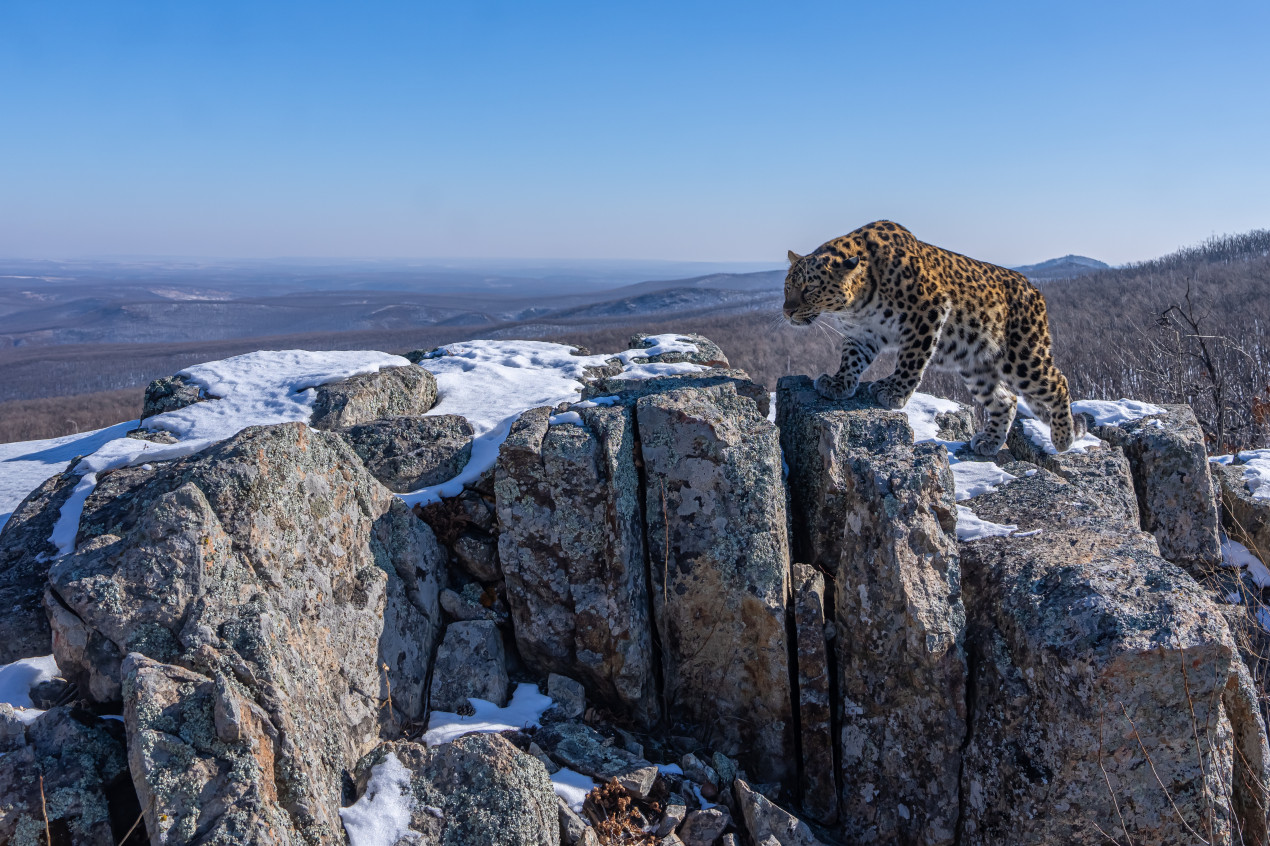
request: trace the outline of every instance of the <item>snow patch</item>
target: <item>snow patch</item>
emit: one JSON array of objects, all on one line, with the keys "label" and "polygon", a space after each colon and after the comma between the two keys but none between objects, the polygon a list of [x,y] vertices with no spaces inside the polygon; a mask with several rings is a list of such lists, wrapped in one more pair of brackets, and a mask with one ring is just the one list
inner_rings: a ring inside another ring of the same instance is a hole
[{"label": "snow patch", "polygon": [[957,509],[956,530],[958,541],[970,541],[992,537],[1008,537],[1018,530],[1018,526],[1014,524],[1003,525],[984,520],[980,518],[966,506],[958,505]]},{"label": "snow patch", "polygon": [[1232,568],[1246,568],[1248,575],[1259,588],[1264,588],[1270,586],[1270,569],[1256,556],[1241,543],[1227,537],[1223,536],[1221,546],[1224,566]]},{"label": "snow patch", "polygon": [[466,717],[452,712],[434,711],[430,714],[427,732],[423,735],[423,742],[429,746],[437,746],[468,734],[479,733],[496,733],[509,730],[537,727],[543,713],[552,706],[551,698],[540,693],[535,685],[528,683],[519,683],[508,705],[500,707],[491,702],[474,698],[468,700],[476,713]]},{"label": "snow patch", "polygon": [[45,712],[35,708],[30,696],[30,691],[34,686],[59,676],[60,672],[53,655],[22,659],[0,667],[0,701],[9,704],[15,709],[18,719],[28,725]]},{"label": "snow patch", "polygon": [[[1052,455],[1058,454],[1053,444],[1050,427],[1035,418],[1033,414],[1024,401],[1020,399],[1017,407],[1018,419],[1027,438],[1039,449],[1044,453]],[[1093,435],[1087,432],[1073,442],[1067,452],[1074,454],[1084,454],[1088,452],[1089,448],[1101,446],[1103,442]]]},{"label": "snow patch", "polygon": [[772,423],[776,423],[777,405],[777,396],[776,392],[771,392],[769,395],[769,409],[767,417],[768,421]]},{"label": "snow patch", "polygon": [[1270,500],[1270,448],[1261,450],[1243,451],[1238,454],[1238,458],[1243,464],[1243,478],[1253,498],[1263,500]]},{"label": "snow patch", "polygon": [[587,795],[596,785],[595,780],[589,776],[577,772],[568,768],[563,767],[550,776],[555,793],[576,813],[581,813]]},{"label": "snow patch", "polygon": [[992,461],[963,461],[950,454],[949,459],[955,482],[955,499],[960,502],[994,491],[1001,485],[1019,478],[1005,471]]},{"label": "snow patch", "polygon": [[548,421],[550,425],[572,424],[580,427],[585,426],[581,417],[576,411],[569,411],[549,416]]},{"label": "snow patch", "polygon": [[356,803],[339,812],[351,846],[394,846],[409,835],[420,836],[409,828],[414,804],[410,772],[393,753],[389,753],[383,761],[373,767],[365,793]]},{"label": "snow patch", "polygon": [[1096,425],[1118,425],[1148,416],[1167,413],[1165,408],[1149,403],[1127,399],[1118,400],[1082,400],[1071,403],[1072,413],[1087,413],[1093,416]]},{"label": "snow patch", "polygon": [[936,419],[937,414],[957,411],[961,406],[956,402],[916,391],[901,410],[907,416],[914,435],[914,443],[938,440],[939,429]]}]

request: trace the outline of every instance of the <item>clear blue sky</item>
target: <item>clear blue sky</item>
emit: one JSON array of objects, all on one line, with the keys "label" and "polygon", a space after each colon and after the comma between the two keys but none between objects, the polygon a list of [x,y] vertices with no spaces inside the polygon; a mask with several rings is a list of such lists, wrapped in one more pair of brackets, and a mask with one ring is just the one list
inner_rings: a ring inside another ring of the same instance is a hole
[{"label": "clear blue sky", "polygon": [[1075,251],[1115,263],[1157,255],[1215,234],[1270,226],[1270,2],[859,3],[187,2],[0,0],[0,256],[41,258],[101,255],[630,258],[782,261],[786,248],[803,251],[875,218],[897,219],[925,240],[1001,263],[1024,263]]}]

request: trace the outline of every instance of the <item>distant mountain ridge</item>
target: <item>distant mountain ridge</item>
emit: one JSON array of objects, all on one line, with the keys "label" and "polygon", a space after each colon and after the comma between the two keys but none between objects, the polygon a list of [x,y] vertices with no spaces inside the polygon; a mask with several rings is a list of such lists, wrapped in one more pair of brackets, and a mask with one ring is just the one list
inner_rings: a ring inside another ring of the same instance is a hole
[{"label": "distant mountain ridge", "polygon": [[1050,281],[1080,277],[1097,271],[1110,269],[1110,265],[1095,259],[1078,255],[1071,254],[1034,264],[1011,268],[1034,281]]}]

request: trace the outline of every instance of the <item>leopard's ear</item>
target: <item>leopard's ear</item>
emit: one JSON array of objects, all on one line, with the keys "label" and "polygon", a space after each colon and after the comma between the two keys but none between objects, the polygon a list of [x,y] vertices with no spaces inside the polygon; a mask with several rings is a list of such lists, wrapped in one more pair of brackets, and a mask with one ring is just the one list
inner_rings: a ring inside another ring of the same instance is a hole
[{"label": "leopard's ear", "polygon": [[800,256],[791,250],[788,250],[788,259],[790,264],[793,265],[802,259],[802,256]]}]

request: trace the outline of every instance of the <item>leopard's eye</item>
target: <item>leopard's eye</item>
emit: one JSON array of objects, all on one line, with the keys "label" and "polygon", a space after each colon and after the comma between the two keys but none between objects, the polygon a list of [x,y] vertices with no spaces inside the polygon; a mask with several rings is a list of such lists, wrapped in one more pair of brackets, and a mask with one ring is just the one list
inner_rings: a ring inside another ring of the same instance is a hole
[{"label": "leopard's eye", "polygon": [[845,266],[847,270],[851,270],[855,269],[858,265],[860,260],[860,256],[852,256],[846,260]]}]

